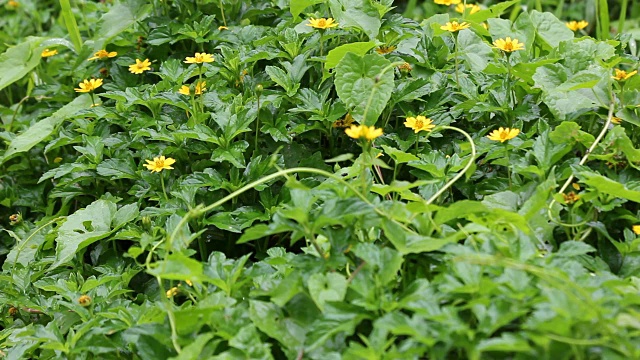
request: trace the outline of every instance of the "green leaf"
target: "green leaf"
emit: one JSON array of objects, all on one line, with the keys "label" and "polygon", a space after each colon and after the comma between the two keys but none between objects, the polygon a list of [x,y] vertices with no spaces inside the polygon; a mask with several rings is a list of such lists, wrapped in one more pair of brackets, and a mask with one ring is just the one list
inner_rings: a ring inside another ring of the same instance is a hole
[{"label": "green leaf", "polygon": [[577,142],[585,146],[585,147],[589,147],[595,140],[594,136],[586,132],[580,130],[581,126],[574,122],[563,121],[560,125],[556,126],[554,130],[549,134],[549,139],[553,142],[557,144],[574,144]]},{"label": "green leaf", "polygon": [[25,152],[51,135],[56,127],[66,119],[80,110],[88,108],[92,104],[91,99],[88,95],[81,95],[68,104],[64,106],[48,117],[39,121],[12,140],[4,156],[0,158],[0,165],[20,153]]},{"label": "green leaf", "polygon": [[388,102],[394,89],[394,76],[393,69],[389,68],[390,62],[380,55],[372,54],[363,57],[348,52],[336,67],[336,75],[335,86],[339,97],[348,107],[352,109],[351,114],[355,120],[363,124],[371,126],[375,124]]},{"label": "green leaf", "polygon": [[356,42],[339,46],[329,51],[326,57],[325,68],[326,70],[334,68],[342,59],[346,54],[350,52],[360,56],[364,55],[375,46],[375,42]]},{"label": "green leaf", "polygon": [[378,35],[381,24],[380,14],[376,7],[373,5],[372,0],[329,0],[329,5],[333,16],[342,28],[354,27],[361,30],[373,41]]},{"label": "green leaf", "polygon": [[108,159],[101,162],[96,168],[97,173],[102,176],[109,177],[113,180],[114,179],[138,179],[139,177],[137,173],[137,170],[133,164],[131,159]]},{"label": "green leaf", "polygon": [[44,39],[40,37],[29,37],[26,41],[10,48],[0,55],[0,90],[22,78],[32,70],[40,63],[41,59],[40,53],[37,51],[39,46]]},{"label": "green leaf", "polygon": [[151,12],[152,6],[144,1],[137,0],[121,2],[111,7],[109,11],[101,17],[98,23],[98,28],[93,37],[94,41],[93,49],[96,51],[104,48],[107,43],[114,37],[130,27],[134,24],[146,18]]},{"label": "green leaf", "polygon": [[212,338],[213,340],[214,334],[212,333],[206,333],[199,335],[186,346],[182,348],[182,352],[178,356],[169,358],[172,360],[197,360],[202,359],[201,353],[203,349]]},{"label": "green leaf", "polygon": [[310,6],[324,2],[324,0],[291,0],[290,7],[290,12],[295,20],[295,18],[297,18],[300,13],[305,9]]},{"label": "green leaf", "polygon": [[596,251],[596,249],[589,245],[583,242],[577,241],[566,241],[561,244],[559,249],[555,256],[562,257],[575,257],[580,255],[584,255]]},{"label": "green leaf", "polygon": [[[599,192],[604,194],[608,194],[618,198],[628,199],[637,203],[640,203],[640,191],[634,189],[640,189],[640,182],[636,181],[629,181],[626,185],[613,180],[589,170],[584,167],[573,166],[575,176],[579,178],[580,181],[595,189]],[[633,189],[628,188],[629,185],[633,186]]]},{"label": "green leaf", "polygon": [[481,72],[486,68],[489,62],[493,60],[493,49],[474,32],[468,29],[465,29],[460,31],[457,38],[459,49],[462,50],[461,54],[463,58],[465,58],[472,71]]},{"label": "green leaf", "polygon": [[165,279],[172,280],[179,280],[183,281],[188,280],[196,282],[202,282],[203,278],[203,264],[198,261],[180,253],[174,253],[169,255],[163,260],[156,263],[153,268],[148,271],[149,274]]},{"label": "green leaf", "polygon": [[325,302],[330,301],[343,301],[346,294],[348,284],[343,275],[336,273],[329,273],[325,274],[317,273],[310,276],[308,280],[308,286],[311,297],[321,311],[323,311]]},{"label": "green leaf", "polygon": [[300,86],[300,82],[294,82],[288,74],[282,69],[278,67],[274,66],[266,66],[265,71],[274,82],[285,89],[285,90],[290,97],[295,95]]},{"label": "green leaf", "polygon": [[551,13],[547,12],[540,12],[533,10],[530,16],[531,20],[536,32],[536,40],[542,43],[542,47],[546,49],[552,49],[557,47],[563,41],[574,39],[574,33],[561,21]]},{"label": "green leaf", "polygon": [[111,226],[117,207],[115,203],[105,200],[97,200],[85,208],[77,211],[68,217],[66,222],[60,226],[56,240],[56,257],[54,262],[49,269],[50,271],[72,260],[76,253],[93,243],[108,236],[118,228],[112,229]]},{"label": "green leaf", "polygon": [[396,164],[400,164],[407,163],[411,161],[419,161],[420,159],[416,156],[410,153],[407,153],[392,147],[385,145],[380,146],[383,148],[385,153],[391,157],[395,162]]},{"label": "green leaf", "polygon": [[139,208],[137,202],[132,204],[124,205],[116,212],[113,218],[113,222],[112,224],[114,228],[119,228],[136,219],[139,214]]},{"label": "green leaf", "polygon": [[402,254],[417,253],[430,252],[438,250],[448,244],[456,242],[465,237],[459,233],[445,238],[434,238],[405,230],[398,224],[389,220],[385,219],[382,224],[385,235],[398,251]]},{"label": "green leaf", "polygon": [[278,306],[272,303],[255,300],[249,300],[249,316],[258,329],[272,338],[279,341],[281,345],[287,349],[294,350],[296,353],[304,343],[305,335],[307,331],[291,319],[286,317]]}]

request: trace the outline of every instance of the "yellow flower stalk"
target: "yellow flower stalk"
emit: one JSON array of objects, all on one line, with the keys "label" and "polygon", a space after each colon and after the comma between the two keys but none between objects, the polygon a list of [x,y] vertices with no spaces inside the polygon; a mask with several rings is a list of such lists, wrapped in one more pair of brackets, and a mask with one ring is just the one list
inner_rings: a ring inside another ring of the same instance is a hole
[{"label": "yellow flower stalk", "polygon": [[87,80],[86,78],[83,82],[79,83],[79,88],[77,88],[73,89],[77,92],[81,93],[85,93],[93,91],[103,85],[103,80],[101,79],[93,79]]},{"label": "yellow flower stalk", "polygon": [[374,126],[358,125],[353,125],[349,128],[345,129],[345,133],[350,137],[356,139],[364,138],[369,141],[371,141],[383,134],[383,130],[380,128],[375,128]]},{"label": "yellow flower stalk", "polygon": [[455,7],[455,11],[462,14],[465,12],[465,8],[467,10],[468,14],[473,14],[480,11],[482,9],[476,4],[466,4],[466,8],[464,4],[460,3]]},{"label": "yellow flower stalk", "polygon": [[627,73],[626,71],[619,69],[614,69],[615,73],[615,75],[611,78],[619,81],[624,81],[628,79],[632,76],[636,74],[639,71],[635,70],[634,71]]},{"label": "yellow flower stalk", "polygon": [[524,48],[524,43],[519,42],[516,38],[512,39],[510,37],[506,37],[506,39],[499,39],[493,42],[494,46],[494,47],[509,53],[514,51],[523,50]]},{"label": "yellow flower stalk", "polygon": [[152,160],[144,160],[148,163],[142,165],[152,172],[160,172],[165,169],[169,170],[174,168],[170,166],[176,162],[176,160],[172,158],[165,158],[165,156],[160,156],[155,158]]},{"label": "yellow flower stalk", "polygon": [[444,30],[452,32],[456,32],[460,30],[465,29],[470,27],[470,24],[466,22],[459,23],[455,21],[451,21],[453,22],[447,22],[446,25],[441,26],[441,29]]},{"label": "yellow flower stalk", "polygon": [[[194,93],[196,95],[201,95],[205,90],[206,92],[206,81],[202,80],[203,81],[198,81],[195,86]],[[184,85],[177,91],[181,94],[189,96],[191,94],[189,85]]]},{"label": "yellow flower stalk", "polygon": [[436,126],[432,124],[432,120],[421,115],[415,117],[407,117],[404,123],[405,126],[414,130],[415,134],[421,131],[426,131],[430,132]]},{"label": "yellow flower stalk", "polygon": [[117,52],[107,52],[107,51],[103,49],[94,53],[94,56],[88,59],[89,61],[96,60],[101,59],[99,60],[110,58],[117,56]]},{"label": "yellow flower stalk", "polygon": [[388,54],[396,50],[396,47],[394,46],[380,46],[375,50],[378,54],[383,55]]},{"label": "yellow flower stalk", "polygon": [[58,52],[56,49],[51,50],[47,49],[44,49],[41,53],[41,57],[48,57],[53,56],[59,53]]},{"label": "yellow flower stalk", "polygon": [[333,18],[321,18],[317,19],[312,18],[308,19],[309,23],[305,26],[310,26],[317,29],[326,29],[336,27],[340,24],[336,23]]},{"label": "yellow flower stalk", "polygon": [[589,23],[587,21],[583,20],[579,21],[572,21],[565,23],[565,24],[570,30],[575,31],[581,30],[587,27]]},{"label": "yellow flower stalk", "polygon": [[214,58],[212,54],[204,53],[195,53],[194,57],[186,57],[184,63],[193,64],[198,64],[214,62]]},{"label": "yellow flower stalk", "polygon": [[498,130],[495,130],[488,135],[487,136],[490,140],[504,142],[514,138],[520,133],[520,129],[513,129],[500,127]]},{"label": "yellow flower stalk", "polygon": [[150,65],[152,64],[151,63],[148,58],[143,61],[138,60],[140,59],[135,59],[136,63],[129,66],[129,71],[134,74],[141,74],[145,71],[151,70]]}]

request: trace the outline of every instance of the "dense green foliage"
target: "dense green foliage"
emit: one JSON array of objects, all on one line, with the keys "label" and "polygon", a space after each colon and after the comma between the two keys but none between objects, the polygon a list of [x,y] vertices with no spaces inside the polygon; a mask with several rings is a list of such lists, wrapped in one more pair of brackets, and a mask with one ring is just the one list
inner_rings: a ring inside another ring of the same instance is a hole
[{"label": "dense green foliage", "polygon": [[[640,82],[634,14],[625,1],[609,8],[607,1],[484,1],[480,11],[455,12],[456,7],[413,1],[393,5],[392,0],[227,0],[45,1],[0,1],[0,243],[0,359],[83,359],[640,359],[640,226],[640,132]],[[332,17],[338,25],[319,30],[311,20]],[[564,21],[587,19],[588,27],[572,32]],[[522,42],[523,50],[504,51],[506,37]],[[445,25],[453,20],[470,25],[456,32]],[[609,30],[612,25],[631,29],[628,35]]]}]

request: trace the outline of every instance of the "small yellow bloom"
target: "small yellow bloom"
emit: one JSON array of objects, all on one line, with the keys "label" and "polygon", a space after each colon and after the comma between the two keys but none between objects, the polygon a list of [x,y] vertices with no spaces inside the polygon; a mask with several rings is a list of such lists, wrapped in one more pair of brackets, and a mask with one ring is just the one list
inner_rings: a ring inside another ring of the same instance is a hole
[{"label": "small yellow bloom", "polygon": [[17,224],[18,223],[22,220],[22,218],[21,214],[13,214],[9,216],[10,224],[13,225]]},{"label": "small yellow bloom", "polygon": [[614,124],[618,125],[621,124],[622,120],[621,118],[617,117],[616,118],[615,116],[611,118],[611,122]]},{"label": "small yellow bloom", "polygon": [[176,160],[172,158],[165,158],[165,156],[160,156],[155,158],[152,160],[144,160],[148,163],[142,165],[152,172],[160,172],[164,169],[174,169],[170,166],[176,162]]},{"label": "small yellow bloom", "polygon": [[172,287],[172,288],[166,291],[166,296],[167,298],[171,298],[175,296],[179,291],[180,290],[176,287]]},{"label": "small yellow bloom", "polygon": [[53,56],[59,53],[58,52],[56,49],[51,50],[47,49],[44,49],[41,54],[41,57],[48,57]]},{"label": "small yellow bloom", "polygon": [[581,30],[587,27],[589,23],[587,21],[583,20],[579,21],[572,21],[565,23],[567,27],[573,31],[576,31]]},{"label": "small yellow bloom", "polygon": [[374,126],[358,125],[353,125],[349,128],[345,129],[345,133],[350,137],[356,139],[365,138],[369,141],[373,140],[383,134],[383,130],[380,128],[375,128]]},{"label": "small yellow bloom", "polygon": [[9,0],[11,1],[7,1],[9,2],[7,3],[9,7],[14,8],[14,9],[20,6],[19,2],[14,0]]},{"label": "small yellow bloom", "polygon": [[77,88],[73,89],[77,92],[84,93],[93,91],[103,85],[103,80],[101,79],[93,79],[87,80],[86,78],[83,82],[79,83],[79,88]]},{"label": "small yellow bloom", "polygon": [[226,26],[219,26],[218,29],[220,31],[224,30],[228,30],[228,27]]},{"label": "small yellow bloom", "polygon": [[13,307],[13,306],[9,308],[8,312],[9,316],[14,316],[18,314],[19,310],[15,307]]},{"label": "small yellow bloom", "polygon": [[401,72],[405,72],[407,73],[413,70],[412,66],[408,62],[404,62],[404,63],[398,66],[398,68]]},{"label": "small yellow bloom", "polygon": [[349,114],[348,114],[343,118],[345,119],[340,119],[334,122],[332,126],[334,128],[346,128],[350,127],[353,123],[354,121],[351,115]]},{"label": "small yellow bloom", "polygon": [[317,29],[326,29],[335,27],[339,25],[337,22],[335,22],[333,18],[321,18],[317,19],[312,18],[308,19],[310,23],[305,25],[310,26]]},{"label": "small yellow bloom", "polygon": [[447,22],[446,25],[441,26],[441,30],[446,30],[452,32],[456,32],[460,30],[465,29],[470,27],[470,24],[466,22],[459,23],[455,21],[451,22]]},{"label": "small yellow bloom", "polygon": [[54,158],[53,162],[55,163],[59,163],[64,159],[61,157],[57,157],[55,158]]},{"label": "small yellow bloom", "polygon": [[620,81],[624,81],[628,79],[637,73],[637,70],[627,73],[626,71],[618,69],[614,69],[616,75],[611,78]]},{"label": "small yellow bloom", "polygon": [[482,23],[482,25],[487,31],[489,28],[489,27],[487,23]]},{"label": "small yellow bloom", "polygon": [[491,140],[503,142],[514,138],[520,133],[520,129],[513,129],[500,127],[498,130],[495,130],[488,135],[486,136]]},{"label": "small yellow bloom", "polygon": [[421,115],[415,117],[407,117],[404,123],[405,126],[414,130],[415,134],[421,131],[426,131],[430,132],[436,126],[432,124],[432,120]]},{"label": "small yellow bloom", "polygon": [[104,50],[100,50],[94,53],[94,56],[88,59],[90,61],[100,59],[112,58],[116,56],[117,56],[117,52],[107,52],[107,51],[103,49]]},{"label": "small yellow bloom", "polygon": [[494,47],[506,52],[511,52],[524,49],[524,43],[519,42],[518,40],[514,38],[513,41],[510,37],[506,37],[506,39],[499,39],[493,42],[494,46]]},{"label": "small yellow bloom", "polygon": [[[195,95],[201,95],[205,90],[206,92],[206,81],[202,80],[202,81],[197,82],[195,86]],[[186,85],[184,85],[177,91],[181,94],[189,96],[191,94],[190,90],[190,86]]]},{"label": "small yellow bloom", "polygon": [[193,64],[197,64],[214,62],[214,59],[212,54],[204,53],[195,53],[195,57],[186,57],[184,63]]},{"label": "small yellow bloom", "polygon": [[91,297],[87,295],[83,295],[78,298],[78,302],[81,306],[86,307],[91,305],[92,301]]},{"label": "small yellow bloom", "polygon": [[580,198],[581,197],[574,192],[572,191],[567,194],[562,194],[564,202],[567,204],[572,204],[576,202],[580,199]]},{"label": "small yellow bloom", "polygon": [[455,11],[461,14],[465,12],[465,9],[468,11],[468,14],[473,14],[480,11],[482,9],[476,4],[466,4],[466,9],[465,5],[461,3],[456,6]]},{"label": "small yellow bloom", "polygon": [[136,63],[129,66],[129,71],[134,74],[141,74],[145,71],[151,70],[150,65],[152,64],[151,63],[148,58],[143,61],[138,60],[140,59],[135,59]]},{"label": "small yellow bloom", "polygon": [[377,53],[383,55],[388,54],[396,50],[396,47],[394,46],[381,46],[375,50]]},{"label": "small yellow bloom", "polygon": [[640,225],[633,225],[632,228],[632,230],[636,235],[640,235]]},{"label": "small yellow bloom", "polygon": [[574,189],[579,191],[580,189],[580,185],[577,183],[572,183],[572,186]]},{"label": "small yellow bloom", "polygon": [[187,280],[184,281],[190,286],[193,287],[193,285],[192,281],[191,281],[187,279]]},{"label": "small yellow bloom", "polygon": [[436,4],[449,6],[451,5],[455,5],[461,3],[461,0],[434,0],[435,5]]}]

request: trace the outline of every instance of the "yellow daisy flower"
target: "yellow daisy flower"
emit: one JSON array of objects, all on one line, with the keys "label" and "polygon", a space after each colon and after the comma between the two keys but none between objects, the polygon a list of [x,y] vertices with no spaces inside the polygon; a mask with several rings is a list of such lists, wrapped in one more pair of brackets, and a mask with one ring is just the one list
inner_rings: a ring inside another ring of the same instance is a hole
[{"label": "yellow daisy flower", "polygon": [[340,24],[336,23],[333,18],[320,18],[318,19],[310,18],[308,24],[305,25],[310,26],[317,29],[326,29],[336,27]]},{"label": "yellow daisy flower", "polygon": [[144,160],[148,163],[142,165],[152,172],[160,172],[164,169],[174,169],[170,166],[176,162],[176,160],[172,158],[165,158],[165,156],[160,156],[155,158],[152,160]]},{"label": "yellow daisy flower", "polygon": [[79,83],[79,88],[77,88],[73,89],[77,92],[84,93],[90,92],[98,88],[103,85],[103,80],[101,79],[92,79],[88,80],[86,78],[83,82]]},{"label": "yellow daisy flower", "polygon": [[494,47],[506,52],[511,52],[524,49],[524,43],[519,42],[518,40],[514,38],[513,41],[510,37],[506,37],[506,39],[499,39],[493,42],[494,46]]},{"label": "yellow daisy flower", "polygon": [[407,117],[404,123],[405,126],[414,130],[415,134],[421,131],[431,131],[436,126],[432,124],[432,120],[421,115],[415,117]]},{"label": "yellow daisy flower", "polygon": [[107,51],[103,49],[94,53],[94,56],[88,59],[90,61],[100,59],[112,58],[116,56],[117,56],[117,52],[107,52]]},{"label": "yellow daisy flower", "polygon": [[350,114],[348,114],[343,118],[345,119],[340,119],[335,121],[332,126],[334,128],[347,128],[351,126],[353,124],[354,120]]},{"label": "yellow daisy flower", "polygon": [[184,63],[193,64],[197,64],[214,62],[214,59],[212,54],[204,53],[195,53],[195,57],[186,57]]},{"label": "yellow daisy flower", "polygon": [[383,55],[388,54],[396,50],[396,47],[394,46],[379,46],[375,51],[379,54]]},{"label": "yellow daisy flower", "polygon": [[345,133],[350,137],[356,139],[365,138],[369,141],[373,140],[383,134],[383,130],[380,128],[375,128],[374,126],[358,125],[353,125],[349,128],[345,129]]},{"label": "yellow daisy flower", "polygon": [[461,3],[461,0],[434,0],[435,5],[436,4],[449,6]]},{"label": "yellow daisy flower", "polygon": [[53,56],[59,53],[58,52],[56,49],[51,50],[47,49],[44,49],[41,53],[41,57],[48,57]]},{"label": "yellow daisy flower", "polygon": [[[202,80],[202,81],[197,82],[195,86],[195,95],[201,95],[205,90],[206,92],[206,81]],[[190,86],[188,85],[184,85],[177,91],[181,94],[189,96],[191,94],[190,91]]]},{"label": "yellow daisy flower", "polygon": [[455,7],[455,11],[461,14],[465,12],[465,8],[468,12],[468,14],[473,14],[480,11],[482,9],[476,4],[466,4],[466,8],[464,4],[460,3]]},{"label": "yellow daisy flower", "polygon": [[632,228],[632,230],[636,235],[640,235],[640,225],[633,225]]},{"label": "yellow daisy flower", "polygon": [[573,31],[576,31],[581,30],[587,27],[589,23],[587,21],[583,20],[579,21],[572,21],[565,23],[567,27]]},{"label": "yellow daisy flower", "polygon": [[513,129],[500,127],[498,130],[495,130],[488,135],[487,136],[490,140],[503,142],[514,138],[520,133],[520,129]]},{"label": "yellow daisy flower", "polygon": [[150,65],[152,64],[151,63],[148,58],[143,61],[138,60],[140,59],[135,59],[136,63],[129,66],[129,71],[134,74],[141,74],[145,71],[151,70]]},{"label": "yellow daisy flower", "polygon": [[621,118],[613,116],[611,120],[611,123],[618,125],[621,124],[622,120]]},{"label": "yellow daisy flower", "polygon": [[7,4],[10,8],[14,9],[20,6],[19,2],[14,0],[9,0]]},{"label": "yellow daisy flower", "polygon": [[452,32],[456,32],[460,30],[465,29],[470,27],[470,24],[466,22],[459,23],[455,21],[451,21],[453,22],[447,22],[446,25],[441,26],[441,30],[446,30]]},{"label": "yellow daisy flower", "polygon": [[628,79],[637,73],[637,70],[627,73],[626,71],[618,69],[614,69],[615,73],[615,75],[611,78],[620,81],[624,81]]}]

